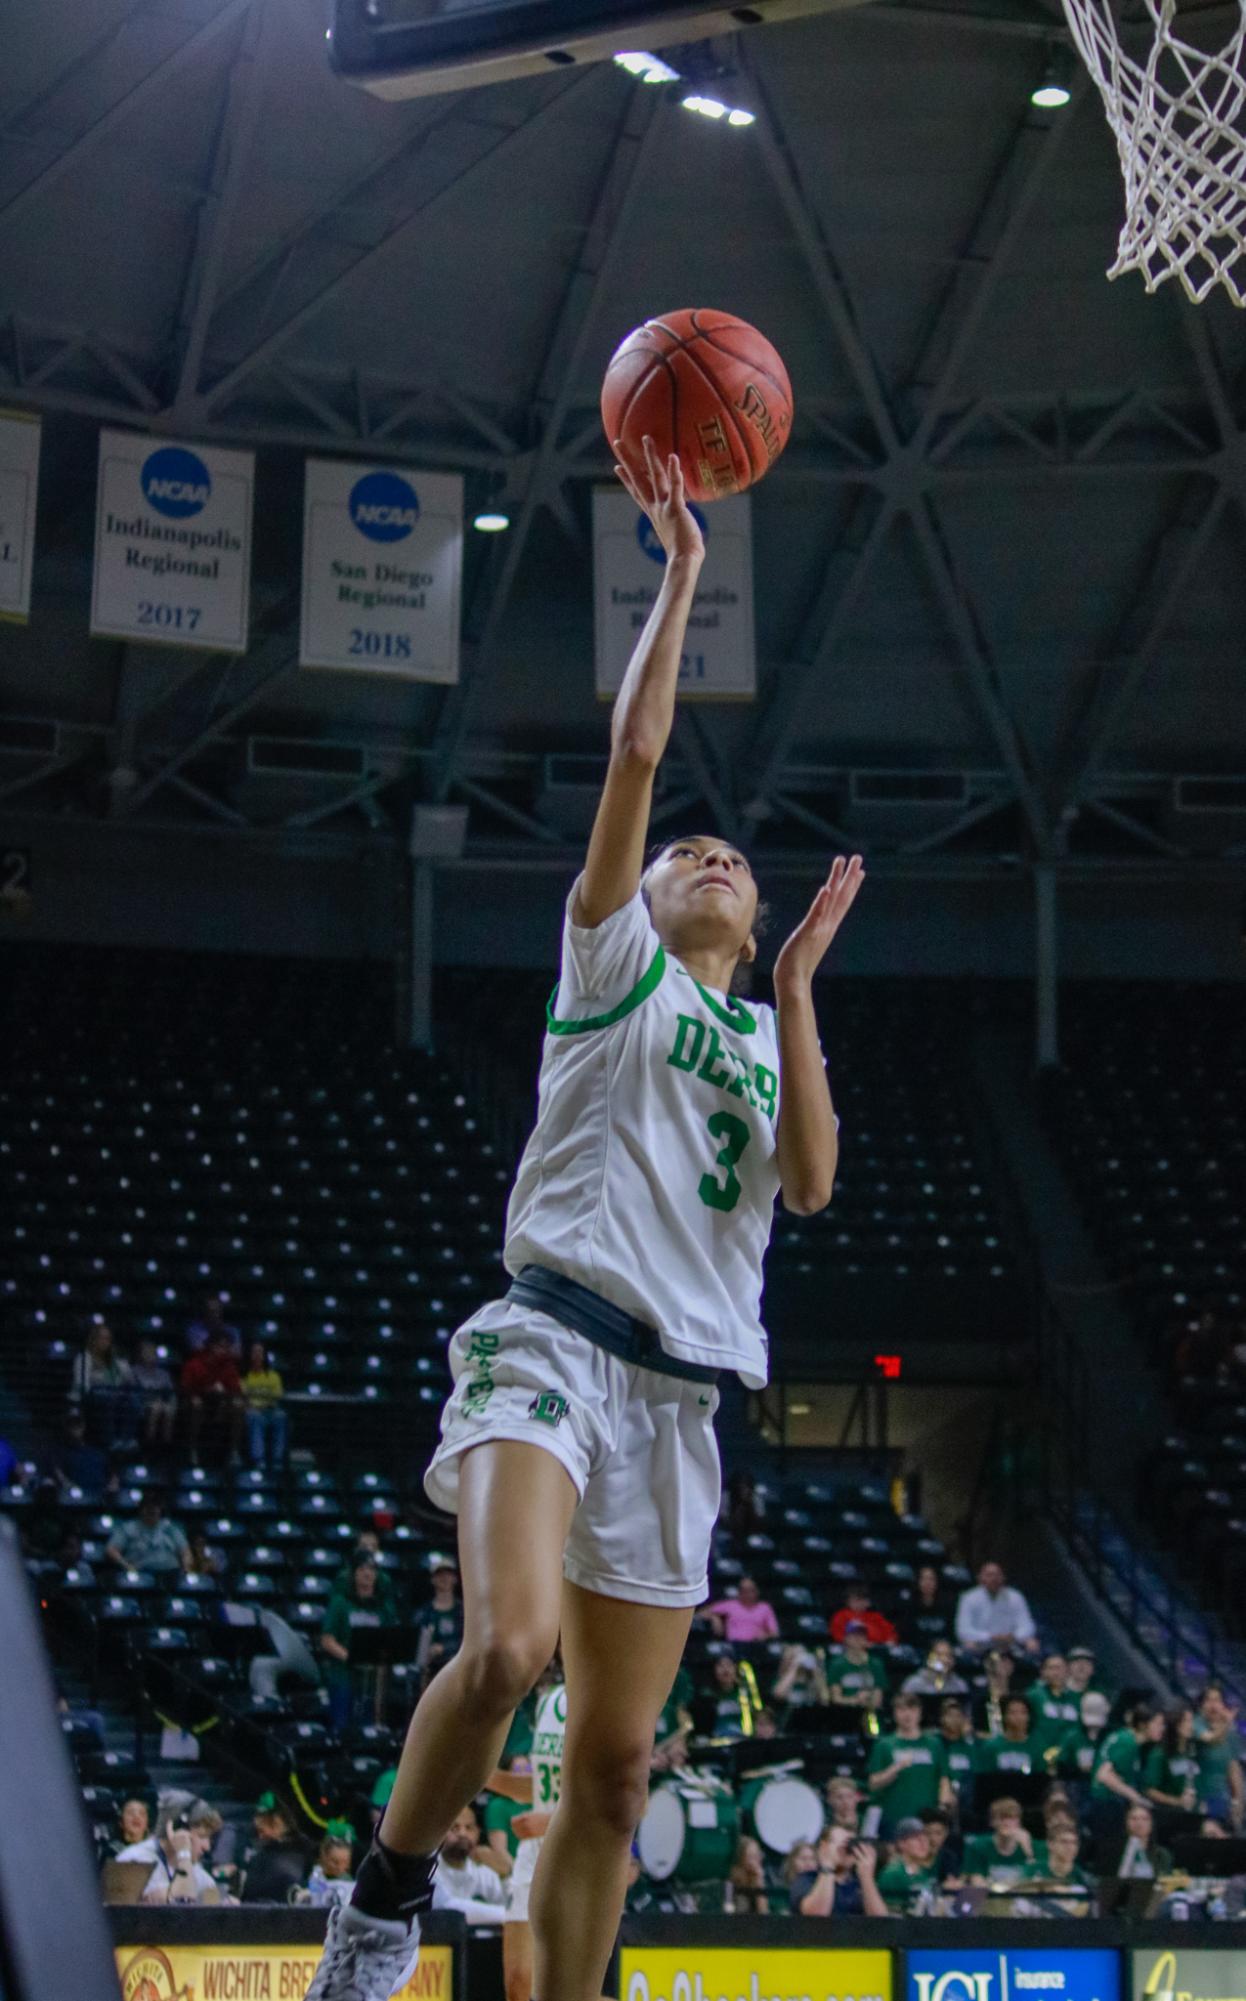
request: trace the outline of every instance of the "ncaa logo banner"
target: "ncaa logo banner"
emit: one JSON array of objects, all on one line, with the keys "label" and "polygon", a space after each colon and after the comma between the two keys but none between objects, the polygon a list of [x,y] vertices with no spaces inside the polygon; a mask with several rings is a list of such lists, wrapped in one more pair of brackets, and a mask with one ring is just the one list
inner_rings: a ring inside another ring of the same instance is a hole
[{"label": "ncaa logo banner", "polygon": [[430,474],[397,467],[310,460],[306,464],[300,665],[448,684],[458,680],[464,484],[458,475]]},{"label": "ncaa logo banner", "polygon": [[1064,1950],[952,1951],[909,1951],[907,1955],[908,2001],[1121,2001],[1120,1958],[1115,1951],[1095,1949]]},{"label": "ncaa logo banner", "polygon": [[619,2001],[892,2001],[892,1955],[884,1950],[701,1948],[693,1944],[677,1949],[623,1946],[620,1956]]},{"label": "ncaa logo banner", "polygon": [[[692,507],[706,541],[706,555],[690,619],[677,688],[681,699],[749,700],[756,690],[750,498],[747,494],[718,500],[709,508]],[[661,586],[666,556],[647,518],[621,489],[599,488],[593,492],[593,518],[596,692],[600,698],[612,698],[618,691],[634,647],[648,619]]]},{"label": "ncaa logo banner", "polygon": [[242,653],[247,647],[255,459],[250,453],[156,439],[105,429],[100,438],[91,633],[140,641]]},{"label": "ncaa logo banner", "polygon": [[1132,1953],[1132,2001],[1246,2001],[1246,1953],[1181,1947],[1174,1949],[1135,1949]]},{"label": "ncaa logo banner", "polygon": [[24,623],[29,618],[41,428],[38,420],[16,412],[0,414],[0,619]]}]

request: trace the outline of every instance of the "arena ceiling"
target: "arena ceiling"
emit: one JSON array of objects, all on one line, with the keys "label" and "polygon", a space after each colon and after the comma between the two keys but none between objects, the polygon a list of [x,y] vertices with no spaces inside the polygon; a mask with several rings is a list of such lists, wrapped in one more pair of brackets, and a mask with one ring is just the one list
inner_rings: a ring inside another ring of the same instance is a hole
[{"label": "arena ceiling", "polygon": [[[758,122],[728,131],[607,64],[450,96],[386,105],[336,79],[325,61],[323,0],[44,0],[7,13],[0,83],[0,401],[46,415],[34,614],[29,629],[0,628],[0,712],[62,726],[43,756],[0,723],[0,814],[14,827],[48,817],[371,841],[405,840],[412,803],[466,804],[473,848],[552,862],[581,831],[580,788],[551,782],[551,753],[601,754],[607,724],[593,693],[589,508],[592,483],[610,475],[595,406],[605,359],[637,320],[680,303],[718,305],[760,323],[787,358],[798,401],[792,445],[755,497],[758,701],[683,710],[660,812],[710,821],[784,859],[851,838],[896,872],[1036,864],[1079,870],[1224,871],[1242,852],[1246,782],[1181,793],[1177,776],[1230,781],[1246,770],[1242,512],[1246,497],[1246,316],[1106,276],[1121,216],[1120,173],[1097,99],[1080,73],[1068,109],[1039,112],[1029,98],[1062,34],[1058,8],[1037,0],[873,5],[749,33],[706,49]],[[302,464],[308,450],[463,470],[470,504],[505,503],[509,534],[468,538],[462,683],[451,690],[300,671],[296,659]],[[127,646],[87,638],[97,431],[103,421],[259,450],[252,648],[244,659]],[[258,734],[362,746],[362,775],[262,781],[246,773],[245,738]]]}]

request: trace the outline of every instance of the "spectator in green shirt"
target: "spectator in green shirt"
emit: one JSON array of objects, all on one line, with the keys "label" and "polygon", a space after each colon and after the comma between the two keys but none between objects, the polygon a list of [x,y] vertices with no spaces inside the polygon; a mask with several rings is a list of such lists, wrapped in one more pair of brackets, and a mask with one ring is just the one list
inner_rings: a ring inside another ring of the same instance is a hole
[{"label": "spectator in green shirt", "polygon": [[1206,1688],[1200,1700],[1195,1735],[1198,1746],[1199,1772],[1198,1784],[1199,1804],[1205,1813],[1230,1824],[1239,1833],[1243,1824],[1244,1791],[1243,1780],[1243,1743],[1236,1726],[1236,1717],[1225,1702],[1222,1689],[1214,1684]]},{"label": "spectator in green shirt", "polygon": [[940,1737],[921,1731],[921,1699],[900,1694],[893,1701],[894,1732],[876,1739],[868,1764],[868,1782],[871,1793],[881,1803],[881,1831],[887,1839],[901,1820],[918,1815],[923,1807],[934,1806],[951,1798]]},{"label": "spectator in green shirt", "polygon": [[1143,1771],[1144,1790],[1149,1801],[1158,1808],[1176,1812],[1192,1813],[1197,1806],[1199,1766],[1194,1731],[1194,1713],[1190,1703],[1178,1702],[1166,1710],[1164,1737],[1148,1751]]},{"label": "spectator in green shirt", "polygon": [[1070,1691],[1068,1662],[1062,1654],[1052,1653],[1044,1657],[1038,1681],[1026,1692],[1031,1714],[1031,1735],[1038,1757],[1045,1758],[1048,1751],[1058,1747],[1069,1730],[1075,1727],[1079,1720],[1077,1695]]},{"label": "spectator in green shirt", "polygon": [[1097,1769],[1108,1734],[1106,1728],[1110,1707],[1107,1697],[1094,1689],[1081,1696],[1079,1703],[1079,1723],[1061,1739],[1056,1759],[1056,1768],[1088,1783]]},{"label": "spectator in green shirt", "polygon": [[1021,1880],[1027,1867],[1035,1860],[1033,1840],[1024,1826],[1021,1806],[1015,1799],[999,1798],[992,1802],[989,1812],[990,1833],[972,1836],[965,1842],[964,1875],[968,1881],[980,1884],[1013,1884]]},{"label": "spectator in green shirt", "polygon": [[826,1682],[832,1701],[876,1710],[881,1707],[888,1685],[886,1670],[871,1654],[863,1621],[850,1621],[847,1625],[841,1653],[827,1662]]},{"label": "spectator in green shirt", "polygon": [[691,1728],[692,1722],[690,1707],[694,1692],[692,1677],[682,1663],[676,1673],[675,1680],[659,1717],[655,1733],[655,1742],[660,1745],[680,1731],[686,1731]]},{"label": "spectator in green shirt", "polygon": [[357,1676],[352,1668],[352,1640],[357,1629],[390,1626],[394,1620],[384,1609],[377,1590],[377,1567],[369,1555],[354,1565],[348,1590],[334,1592],[327,1606],[320,1636],[320,1649],[327,1659],[325,1675],[330,1702],[330,1714],[339,1728],[349,1723],[353,1707]]},{"label": "spectator in green shirt", "polygon": [[[531,1810],[530,1804],[518,1803],[495,1793],[488,1793],[482,1822],[486,1844],[490,1849],[513,1859],[518,1850],[519,1838],[512,1831],[511,1824],[515,1817]],[[514,1759],[505,1768],[517,1774],[530,1772],[531,1764],[529,1758],[521,1756]]]},{"label": "spectator in green shirt", "polygon": [[878,1890],[892,1914],[906,1914],[921,1893],[937,1889],[937,1878],[931,1866],[931,1844],[929,1832],[921,1819],[912,1814],[899,1819],[893,1831],[894,1854],[877,1876]]},{"label": "spectator in green shirt", "polygon": [[1079,1700],[1084,1694],[1093,1689],[1099,1692],[1096,1676],[1096,1658],[1092,1650],[1084,1645],[1078,1645],[1068,1650],[1066,1658],[1068,1673],[1067,1687],[1074,1697]]},{"label": "spectator in green shirt", "polygon": [[1129,1712],[1127,1726],[1110,1734],[1102,1746],[1099,1761],[1093,1773],[1090,1795],[1090,1821],[1095,1840],[1096,1859],[1122,1832],[1127,1807],[1132,1804],[1148,1805],[1142,1788],[1144,1764],[1149,1751],[1163,1734],[1163,1716],[1148,1704],[1139,1704]]},{"label": "spectator in green shirt", "polygon": [[1030,1774],[1042,1769],[1042,1756],[1030,1737],[1031,1712],[1027,1697],[1013,1694],[1003,1704],[1001,1734],[978,1741],[976,1749],[976,1763],[979,1774],[1003,1772]]},{"label": "spectator in green shirt", "polygon": [[969,1713],[960,1700],[950,1698],[941,1703],[939,1737],[954,1810],[962,1818],[972,1808],[975,1771],[975,1745],[971,1733]]},{"label": "spectator in green shirt", "polygon": [[1069,1900],[1066,1907],[1072,1915],[1089,1912],[1096,1881],[1079,1865],[1080,1834],[1075,1822],[1066,1818],[1053,1824],[1049,1832],[1046,1859],[1038,1858],[1026,1865],[1022,1873],[1022,1881],[1046,1884],[1068,1894]]}]

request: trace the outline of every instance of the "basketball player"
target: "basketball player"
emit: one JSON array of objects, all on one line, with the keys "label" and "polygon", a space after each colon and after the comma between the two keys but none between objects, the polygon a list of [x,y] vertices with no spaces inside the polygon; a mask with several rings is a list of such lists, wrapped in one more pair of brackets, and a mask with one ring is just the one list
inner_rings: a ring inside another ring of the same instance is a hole
[{"label": "basketball player", "polygon": [[521,1163],[507,1218],[508,1295],[476,1312],[450,1344],[454,1385],[425,1484],[431,1499],[457,1513],[465,1624],[462,1649],[425,1690],[412,1720],[394,1788],[349,1905],[331,1912],[324,1956],[306,2001],[385,2001],[405,1984],[417,1957],[419,1915],[430,1907],[437,1848],[452,1817],[494,1771],[512,1715],[561,1641],[569,1709],[559,1808],[546,1835],[530,1898],[537,2001],[598,2001],[622,1906],[633,1831],[645,1811],[654,1726],[674,1681],[695,1607],[707,1597],[707,1557],[721,1489],[713,1427],[719,1371],[734,1370],[752,1388],[767,1380],[766,1341],[759,1322],[761,1268],[776,1196],[800,1214],[829,1202],[837,1163],[837,1129],[816,1029],[811,980],[863,882],[860,858],[839,859],[775,962],[776,1011],[731,996],[736,968],[754,960],[758,891],[746,858],[729,842],[707,834],[668,843],[643,866],[654,779],[671,731],[681,654],[705,549],[676,458],[661,462],[647,439],[643,474],[615,468],[666,550],[665,577],[614,706],[608,771],[585,863],[568,901],[560,980],[548,1007],[537,1125]]},{"label": "basketball player", "polygon": [[510,1823],[520,1838],[508,1887],[507,1915],[503,1928],[503,1961],[505,2001],[533,2001],[533,1943],[529,1912],[530,1892],[537,1860],[559,1799],[566,1724],[566,1690],[560,1676],[541,1693],[535,1717],[530,1772],[520,1773],[500,1770],[489,1777],[488,1789],[531,1809]]}]

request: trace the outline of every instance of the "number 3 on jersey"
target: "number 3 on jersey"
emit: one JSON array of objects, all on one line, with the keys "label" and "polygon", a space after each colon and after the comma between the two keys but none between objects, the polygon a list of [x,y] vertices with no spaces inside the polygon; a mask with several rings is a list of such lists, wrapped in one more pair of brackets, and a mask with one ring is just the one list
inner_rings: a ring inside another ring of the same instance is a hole
[{"label": "number 3 on jersey", "polygon": [[701,1178],[697,1188],[701,1201],[710,1207],[728,1213],[736,1207],[743,1189],[735,1170],[751,1136],[749,1126],[741,1119],[726,1111],[718,1111],[708,1118],[707,1129],[711,1136],[723,1142],[716,1156],[716,1167],[724,1172],[721,1182],[714,1173],[707,1172]]}]

